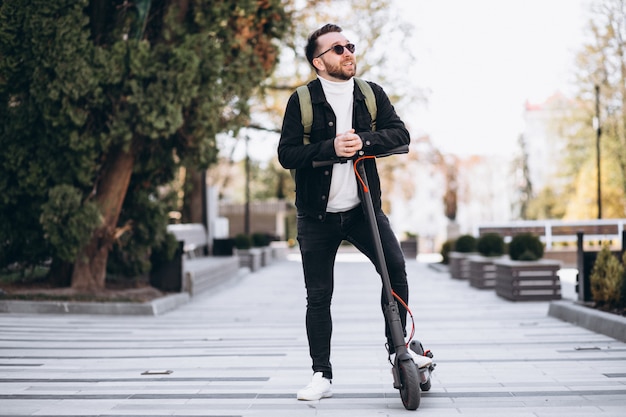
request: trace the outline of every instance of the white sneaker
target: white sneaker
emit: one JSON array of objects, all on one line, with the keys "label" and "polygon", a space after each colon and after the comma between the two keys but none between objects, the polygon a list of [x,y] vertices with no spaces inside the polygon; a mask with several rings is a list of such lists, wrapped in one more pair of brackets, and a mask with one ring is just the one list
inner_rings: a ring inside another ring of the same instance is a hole
[{"label": "white sneaker", "polygon": [[[432,359],[426,356],[420,355],[410,349],[407,349],[418,369],[422,369],[428,367],[432,364]],[[392,364],[395,362],[395,358],[396,354],[394,353],[390,355],[390,360]]]},{"label": "white sneaker", "polygon": [[297,399],[305,401],[313,401],[318,400],[322,398],[327,398],[332,397],[331,386],[331,380],[323,377],[323,374],[320,372],[316,372],[313,376],[310,384],[305,387],[297,392]]},{"label": "white sneaker", "polygon": [[410,349],[408,349],[408,350],[412,357],[418,369],[422,369],[428,367],[432,364],[432,359],[427,356],[421,355],[417,353]]}]

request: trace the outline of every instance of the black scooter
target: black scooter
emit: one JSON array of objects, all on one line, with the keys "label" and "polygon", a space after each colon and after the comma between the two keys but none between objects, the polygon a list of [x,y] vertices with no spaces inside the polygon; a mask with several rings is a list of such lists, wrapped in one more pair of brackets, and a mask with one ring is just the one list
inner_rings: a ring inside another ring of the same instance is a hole
[{"label": "black scooter", "polygon": [[[380,265],[382,282],[385,298],[384,315],[389,327],[396,354],[392,366],[392,370],[394,382],[393,387],[399,390],[404,407],[408,410],[416,410],[419,406],[421,398],[421,391],[428,391],[431,387],[431,374],[434,369],[435,364],[431,362],[428,366],[419,368],[413,359],[406,342],[401,322],[398,305],[392,291],[390,280],[375,214],[365,169],[362,163],[365,159],[378,158],[398,154],[408,153],[408,146],[402,146],[383,154],[370,156],[365,155],[361,152],[353,159],[343,158],[331,161],[313,161],[313,167],[327,166],[336,163],[347,163],[351,159],[362,189],[362,202],[375,245],[377,259]],[[422,344],[416,340],[412,340],[409,345],[411,350],[418,355],[432,357],[432,353],[424,350]]]}]

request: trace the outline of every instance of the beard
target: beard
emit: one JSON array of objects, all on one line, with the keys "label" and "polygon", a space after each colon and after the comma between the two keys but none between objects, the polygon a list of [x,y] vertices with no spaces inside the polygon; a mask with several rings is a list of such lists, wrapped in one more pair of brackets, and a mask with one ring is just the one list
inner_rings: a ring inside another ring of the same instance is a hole
[{"label": "beard", "polygon": [[344,66],[346,61],[340,63],[339,65],[330,65],[326,62],[326,72],[331,76],[337,79],[346,81],[350,79],[355,76],[357,67],[355,60],[351,60],[346,62],[352,62],[352,66]]}]

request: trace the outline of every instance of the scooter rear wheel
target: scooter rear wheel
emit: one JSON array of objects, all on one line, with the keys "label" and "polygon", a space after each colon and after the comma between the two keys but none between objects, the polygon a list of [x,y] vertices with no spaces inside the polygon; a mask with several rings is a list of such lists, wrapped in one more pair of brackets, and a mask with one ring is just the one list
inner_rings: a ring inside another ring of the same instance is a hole
[{"label": "scooter rear wheel", "polygon": [[399,376],[401,385],[400,390],[400,394],[404,407],[408,410],[415,410],[419,407],[421,396],[419,384],[419,377],[417,369],[414,362],[411,360],[403,360],[398,363]]}]

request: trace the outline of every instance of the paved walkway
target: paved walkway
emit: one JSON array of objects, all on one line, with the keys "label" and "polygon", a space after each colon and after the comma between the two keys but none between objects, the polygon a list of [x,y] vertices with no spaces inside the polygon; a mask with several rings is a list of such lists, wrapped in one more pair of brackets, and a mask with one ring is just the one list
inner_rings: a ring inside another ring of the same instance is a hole
[{"label": "paved walkway", "polygon": [[418,411],[406,411],[393,384],[383,345],[383,321],[379,305],[379,281],[372,266],[357,254],[341,254],[337,263],[334,308],[334,397],[317,402],[298,402],[294,393],[310,379],[310,366],[303,324],[305,297],[298,259],[282,261],[242,277],[163,316],[30,315],[0,314],[0,416],[157,416],[290,417],[325,416],[368,417],[417,415],[442,417],[453,416],[535,417],[552,416],[624,416],[626,411],[626,344],[547,316],[548,302],[513,303],[499,298],[490,290],[478,290],[414,260],[407,262],[412,295],[410,304],[417,322],[417,336],[433,352],[438,365],[433,375],[432,390],[424,394]]}]

